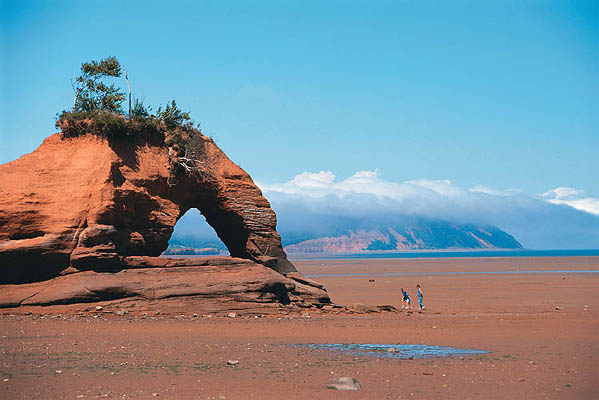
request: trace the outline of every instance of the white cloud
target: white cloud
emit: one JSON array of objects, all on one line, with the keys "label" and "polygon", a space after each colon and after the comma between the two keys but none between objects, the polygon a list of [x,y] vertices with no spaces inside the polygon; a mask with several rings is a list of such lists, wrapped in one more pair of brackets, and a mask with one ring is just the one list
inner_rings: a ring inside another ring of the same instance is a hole
[{"label": "white cloud", "polygon": [[521,194],[521,191],[511,188],[503,190],[496,189],[485,185],[478,185],[469,189],[470,192],[487,194],[495,196],[512,196],[516,195]]},{"label": "white cloud", "polygon": [[583,190],[567,187],[560,187],[553,189],[546,192],[542,195],[549,203],[567,205],[578,210],[593,214],[599,216],[599,198],[588,197]]},{"label": "white cloud", "polygon": [[305,172],[294,177],[286,186],[292,187],[307,188],[313,187],[322,188],[329,186],[335,179],[335,175],[330,171],[321,171],[318,173]]},{"label": "white cloud", "polygon": [[440,195],[445,196],[457,196],[466,193],[448,180],[429,180],[425,179],[409,181],[401,183],[386,181],[379,178],[380,170],[371,170],[359,171],[344,180],[337,182],[335,174],[330,171],[321,171],[317,173],[304,172],[296,176],[288,182],[276,184],[257,183],[265,193],[272,193],[276,192],[288,194],[294,194],[317,198],[332,195],[342,198],[356,194],[364,194],[371,195],[381,198],[385,197],[392,199],[400,200],[413,195],[427,193],[432,196]]},{"label": "white cloud", "polygon": [[[470,203],[476,200],[488,201],[492,198],[517,198],[527,197],[521,191],[514,189],[500,190],[484,185],[480,185],[467,189],[462,188],[454,184],[449,180],[436,180],[422,179],[399,182],[386,181],[380,178],[380,169],[359,171],[347,178],[337,182],[335,174],[330,171],[321,171],[317,173],[304,172],[296,176],[288,182],[276,184],[258,184],[266,194],[281,193],[316,198],[322,198],[328,196],[334,196],[342,199],[356,195],[367,195],[374,196],[378,201],[391,200],[406,202],[414,202],[443,201],[446,206],[447,202]],[[543,193],[541,198],[550,203],[570,206],[578,210],[599,216],[599,199],[586,196],[583,190],[567,187],[559,187]],[[400,204],[409,209],[414,208],[409,204]]]},{"label": "white cloud", "polygon": [[568,187],[558,187],[548,191],[543,194],[544,197],[552,199],[565,199],[575,197],[579,197],[584,195],[584,191]]}]

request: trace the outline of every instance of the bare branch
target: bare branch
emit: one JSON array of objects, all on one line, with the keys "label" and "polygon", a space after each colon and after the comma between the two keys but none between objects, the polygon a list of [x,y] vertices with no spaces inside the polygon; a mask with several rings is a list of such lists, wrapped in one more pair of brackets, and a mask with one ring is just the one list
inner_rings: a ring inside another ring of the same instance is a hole
[{"label": "bare branch", "polygon": [[128,86],[128,101],[129,105],[128,110],[128,117],[130,120],[131,116],[131,91],[130,82],[128,78],[128,75],[127,70],[124,70],[125,74],[125,78]]}]

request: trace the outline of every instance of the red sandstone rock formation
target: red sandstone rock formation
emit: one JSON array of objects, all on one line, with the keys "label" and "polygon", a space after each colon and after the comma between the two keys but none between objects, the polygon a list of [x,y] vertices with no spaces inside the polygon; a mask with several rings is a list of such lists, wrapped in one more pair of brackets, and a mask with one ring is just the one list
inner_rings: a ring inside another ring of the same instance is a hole
[{"label": "red sandstone rock formation", "polygon": [[[101,138],[90,134],[72,138],[63,138],[61,134],[54,134],[33,152],[0,167],[0,284],[19,284],[60,279],[75,279],[57,276],[90,270],[85,279],[103,280],[109,275],[93,275],[132,268],[132,256],[158,256],[166,249],[177,220],[191,207],[200,210],[234,257],[253,261],[245,264],[248,271],[265,266],[279,273],[275,273],[292,294],[294,281],[279,274],[297,276],[295,267],[288,261],[276,229],[276,217],[268,202],[246,172],[236,165],[209,139],[202,136],[204,153],[199,173],[191,175],[182,173],[174,177],[170,174],[169,149],[160,141]],[[328,302],[326,294],[319,285],[311,286],[298,283],[319,292],[311,297]],[[153,267],[168,268],[168,262],[162,261]]]},{"label": "red sandstone rock formation", "polygon": [[163,310],[183,310],[188,307],[195,312],[242,311],[249,312],[265,312],[265,305],[280,304],[296,307],[308,307],[330,302],[322,286],[303,277],[298,280],[293,280],[250,260],[226,257],[203,259],[174,259],[138,256],[127,258],[127,268],[117,272],[75,271],[46,281],[12,285],[0,285],[0,307],[41,306],[76,303],[107,302],[113,305],[131,307],[143,302],[144,308],[158,307]]}]

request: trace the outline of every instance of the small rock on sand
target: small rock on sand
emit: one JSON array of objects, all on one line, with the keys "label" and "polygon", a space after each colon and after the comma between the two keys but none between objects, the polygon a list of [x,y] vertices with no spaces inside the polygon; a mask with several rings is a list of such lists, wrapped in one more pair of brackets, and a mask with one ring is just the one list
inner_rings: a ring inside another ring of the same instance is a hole
[{"label": "small rock on sand", "polygon": [[361,390],[361,386],[357,380],[357,379],[350,377],[341,377],[330,381],[326,386],[329,389],[349,391],[357,391]]},{"label": "small rock on sand", "polygon": [[102,310],[104,308],[101,306],[97,306],[94,308],[98,311]]},{"label": "small rock on sand", "polygon": [[234,312],[231,312],[226,315],[230,318],[234,318],[238,315]]},{"label": "small rock on sand", "polygon": [[232,366],[237,365],[239,364],[239,360],[228,360],[227,363],[227,365],[231,365]]}]

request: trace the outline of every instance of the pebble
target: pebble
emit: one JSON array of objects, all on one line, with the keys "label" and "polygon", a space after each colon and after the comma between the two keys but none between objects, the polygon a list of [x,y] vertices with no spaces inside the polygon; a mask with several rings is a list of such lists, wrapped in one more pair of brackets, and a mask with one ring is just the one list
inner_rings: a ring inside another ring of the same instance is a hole
[{"label": "pebble", "polygon": [[98,306],[95,307],[96,310],[99,311],[103,309],[103,307],[98,305]]},{"label": "pebble", "polygon": [[226,315],[230,318],[234,318],[238,315],[234,312],[231,312]]},{"label": "pebble", "polygon": [[227,365],[231,365],[232,366],[237,365],[239,364],[239,360],[228,360],[227,363]]},{"label": "pebble", "polygon": [[342,377],[329,381],[326,386],[327,389],[330,389],[346,391],[357,391],[361,390],[361,386],[357,380],[357,379],[350,377]]}]

